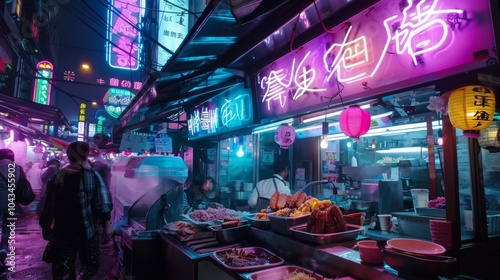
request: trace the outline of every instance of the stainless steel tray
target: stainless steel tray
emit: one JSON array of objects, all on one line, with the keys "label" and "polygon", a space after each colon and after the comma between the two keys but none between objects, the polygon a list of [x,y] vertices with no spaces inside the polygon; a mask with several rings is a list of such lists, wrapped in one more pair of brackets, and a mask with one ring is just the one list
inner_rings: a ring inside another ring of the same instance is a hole
[{"label": "stainless steel tray", "polygon": [[270,280],[285,279],[285,277],[295,272],[299,273],[300,272],[304,273],[312,277],[317,280],[326,280],[332,278],[326,278],[323,276],[314,272],[298,266],[292,265],[281,266],[267,269],[256,272],[249,274],[248,278],[252,280]]},{"label": "stainless steel tray", "polygon": [[[211,256],[214,260],[218,262],[226,268],[233,271],[242,272],[247,272],[264,269],[281,265],[284,263],[284,260],[280,257],[263,248],[259,247],[243,247],[245,248],[235,249],[235,248],[216,251]],[[235,256],[234,252],[236,249],[238,256],[246,256],[245,261],[247,265],[241,265],[241,261],[234,264],[225,260],[235,261],[236,258],[231,256]]]},{"label": "stainless steel tray", "polygon": [[316,234],[305,231],[306,225],[307,224],[303,224],[290,228],[290,231],[293,232],[296,238],[306,241],[322,245],[327,244],[355,240],[362,229],[362,226],[347,224],[348,229],[347,231],[327,234]]},{"label": "stainless steel tray", "polygon": [[437,217],[446,218],[446,209],[432,208],[416,208],[416,213],[421,216],[426,216]]},{"label": "stainless steel tray", "polygon": [[240,225],[235,227],[223,229],[220,225],[211,226],[210,229],[212,230],[213,234],[218,242],[222,244],[230,243],[234,242],[241,241],[247,238],[248,234],[248,230],[249,224],[240,222]]},{"label": "stainless steel tray", "polygon": [[285,235],[291,235],[295,234],[289,229],[292,227],[302,224],[307,223],[308,220],[310,216],[310,214],[305,215],[296,217],[286,217],[271,215],[269,215],[269,217],[271,228],[273,232]]}]

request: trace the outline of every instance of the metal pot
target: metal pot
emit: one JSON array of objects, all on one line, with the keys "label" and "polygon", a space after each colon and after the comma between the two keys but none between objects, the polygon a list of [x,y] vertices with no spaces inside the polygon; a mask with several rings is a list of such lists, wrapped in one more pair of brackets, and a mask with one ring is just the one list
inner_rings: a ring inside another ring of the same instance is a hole
[{"label": "metal pot", "polygon": [[369,210],[373,203],[372,201],[362,201],[358,200],[358,201],[353,200],[352,202],[351,200],[351,208],[360,211],[364,211]]}]

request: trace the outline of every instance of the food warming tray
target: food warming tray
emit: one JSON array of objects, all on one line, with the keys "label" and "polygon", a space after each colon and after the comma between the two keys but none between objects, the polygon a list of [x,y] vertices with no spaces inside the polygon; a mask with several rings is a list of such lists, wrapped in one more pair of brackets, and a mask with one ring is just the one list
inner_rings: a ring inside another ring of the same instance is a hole
[{"label": "food warming tray", "polygon": [[200,227],[204,228],[208,228],[208,227],[220,224],[224,221],[222,220],[214,220],[202,222],[193,220],[189,215],[185,214],[182,215],[182,216],[184,220],[188,221]]},{"label": "food warming tray", "polygon": [[[257,214],[252,214],[247,216],[246,217],[246,218],[251,226],[258,228],[264,229],[268,229],[271,228],[270,220],[259,220],[255,219],[255,215]],[[268,216],[270,215],[269,213]]]},{"label": "food warming tray", "polygon": [[[265,269],[268,268],[278,266],[284,263],[284,260],[280,257],[263,248],[259,247],[246,247],[237,249],[234,248],[216,251],[211,255],[212,258],[226,268],[234,271],[241,272],[246,272]],[[242,260],[242,263],[247,263],[247,265],[238,266],[234,266],[229,263],[226,263],[226,259],[231,258],[233,261],[238,255],[244,257],[236,258]],[[265,260],[265,264],[259,263],[255,263],[256,260],[261,261]]]},{"label": "food warming tray", "polygon": [[313,277],[313,279],[320,280],[326,280],[331,278],[326,278],[321,275],[314,272],[295,265],[284,265],[286,266],[281,266],[273,268],[263,270],[256,272],[251,273],[248,277],[251,280],[270,280],[283,279],[292,273],[296,272],[298,273],[302,272],[309,276]]},{"label": "food warming tray", "polygon": [[240,222],[238,226],[229,228],[223,228],[219,225],[211,226],[210,229],[212,230],[213,234],[218,242],[222,244],[230,243],[234,242],[241,241],[247,238],[248,234],[248,230],[249,224]]},{"label": "food warming tray", "polygon": [[327,244],[355,240],[361,231],[363,227],[361,226],[351,224],[347,224],[348,231],[334,233],[324,234],[316,234],[305,231],[307,224],[303,224],[290,228],[290,231],[293,232],[296,238],[306,241],[322,245]]},{"label": "food warming tray", "polygon": [[292,227],[302,224],[307,223],[308,220],[310,216],[310,214],[300,216],[296,217],[285,217],[272,215],[268,215],[270,222],[271,228],[273,232],[285,235],[291,235],[295,234],[289,229]]}]

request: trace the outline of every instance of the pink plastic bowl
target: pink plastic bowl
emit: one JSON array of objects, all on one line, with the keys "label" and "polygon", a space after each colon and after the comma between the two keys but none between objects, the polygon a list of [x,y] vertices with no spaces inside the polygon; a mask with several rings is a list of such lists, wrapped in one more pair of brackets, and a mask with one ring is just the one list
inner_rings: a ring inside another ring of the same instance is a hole
[{"label": "pink plastic bowl", "polygon": [[379,265],[383,264],[383,259],[382,250],[377,246],[377,242],[374,240],[363,240],[357,242],[358,249],[360,254],[361,261],[364,263],[369,264]]}]

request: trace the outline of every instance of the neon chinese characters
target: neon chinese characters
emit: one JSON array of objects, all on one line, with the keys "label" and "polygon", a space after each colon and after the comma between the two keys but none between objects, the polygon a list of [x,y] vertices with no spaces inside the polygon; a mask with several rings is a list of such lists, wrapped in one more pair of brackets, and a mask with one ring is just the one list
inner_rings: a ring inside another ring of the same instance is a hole
[{"label": "neon chinese characters", "polygon": [[111,67],[120,68],[130,70],[137,70],[139,67],[139,62],[141,38],[140,30],[141,20],[140,12],[142,8],[141,5],[142,2],[138,0],[111,0],[112,5],[109,11],[108,23],[111,27],[108,33],[108,39],[107,56],[108,62]]}]

